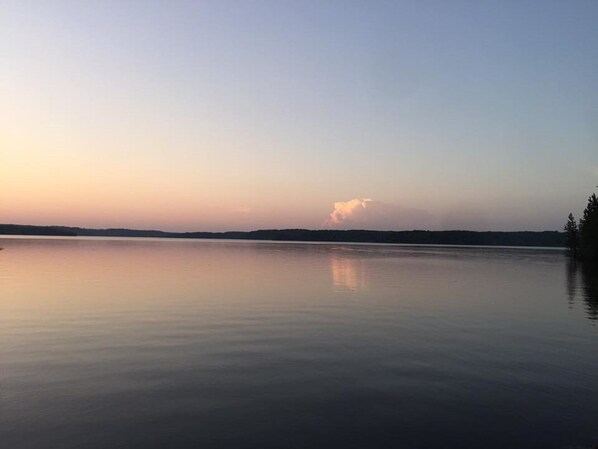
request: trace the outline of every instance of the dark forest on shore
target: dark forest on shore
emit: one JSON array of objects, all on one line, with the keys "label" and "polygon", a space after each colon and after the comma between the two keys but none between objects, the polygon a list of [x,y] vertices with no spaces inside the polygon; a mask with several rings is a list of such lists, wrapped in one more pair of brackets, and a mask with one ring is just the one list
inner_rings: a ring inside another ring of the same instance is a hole
[{"label": "dark forest on shore", "polygon": [[566,245],[568,253],[572,258],[595,264],[598,260],[598,198],[595,193],[589,195],[586,208],[584,209],[582,218],[577,221],[571,212],[569,215],[568,220],[564,227],[566,235]]},{"label": "dark forest on shore", "polygon": [[96,229],[60,226],[39,226],[8,224],[0,224],[0,234],[7,235],[70,236],[140,237],[210,239],[235,239],[258,240],[291,241],[376,243],[411,244],[464,245],[561,247],[565,247],[565,233],[555,231],[545,231],[537,232],[531,231],[509,232],[487,231],[482,232],[458,230],[446,231],[425,231],[421,230],[405,231],[341,230],[318,230],[296,229],[219,232],[169,232],[153,230],[111,229]]}]

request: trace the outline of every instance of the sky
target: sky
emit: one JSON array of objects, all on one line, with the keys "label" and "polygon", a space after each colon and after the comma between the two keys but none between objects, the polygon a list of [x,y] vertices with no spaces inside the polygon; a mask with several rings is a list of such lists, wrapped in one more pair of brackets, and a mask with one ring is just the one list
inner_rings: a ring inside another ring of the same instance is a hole
[{"label": "sky", "polygon": [[570,211],[578,217],[598,182],[598,7],[597,1],[268,1],[54,1],[0,0],[0,223],[53,224],[93,227],[122,227],[187,231],[249,230],[262,228],[540,230],[560,230]]}]

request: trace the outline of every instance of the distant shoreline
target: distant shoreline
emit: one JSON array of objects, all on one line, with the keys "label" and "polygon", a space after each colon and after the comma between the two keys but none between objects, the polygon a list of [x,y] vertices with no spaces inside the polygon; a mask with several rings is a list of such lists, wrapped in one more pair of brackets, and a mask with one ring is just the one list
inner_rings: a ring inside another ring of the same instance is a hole
[{"label": "distant shoreline", "polygon": [[139,230],[120,228],[98,229],[62,226],[44,226],[9,224],[0,224],[0,235],[41,236],[73,236],[118,237],[136,237],[206,239],[251,240],[346,243],[379,243],[441,245],[506,246],[552,247],[559,248],[565,246],[565,234],[557,231],[468,231],[461,230],[443,231],[425,231],[421,230],[405,231],[341,230],[318,230],[296,229],[241,231],[215,232],[170,232],[154,230]]}]

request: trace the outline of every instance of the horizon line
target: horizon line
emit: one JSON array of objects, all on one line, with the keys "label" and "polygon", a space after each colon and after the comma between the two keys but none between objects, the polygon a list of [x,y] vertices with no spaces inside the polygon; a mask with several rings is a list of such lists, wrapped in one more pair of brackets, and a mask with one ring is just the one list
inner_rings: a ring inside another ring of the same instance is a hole
[{"label": "horizon line", "polygon": [[185,231],[171,231],[149,228],[145,229],[141,228],[113,227],[91,227],[53,224],[49,225],[10,223],[0,223],[0,226],[13,226],[47,228],[56,228],[77,229],[93,231],[122,231],[145,232],[156,232],[168,234],[191,234],[202,233],[215,234],[238,233],[247,233],[269,231],[299,231],[322,232],[353,232],[357,231],[366,232],[394,232],[398,233],[403,232],[460,232],[483,233],[542,233],[549,232],[564,233],[564,230],[511,230],[507,231],[489,230],[449,229],[440,230],[420,229],[406,229],[400,230],[388,229],[382,230],[378,229],[356,228],[341,229],[323,228],[302,228],[298,227],[280,228],[261,228],[249,230],[236,230],[214,231],[201,230]]}]

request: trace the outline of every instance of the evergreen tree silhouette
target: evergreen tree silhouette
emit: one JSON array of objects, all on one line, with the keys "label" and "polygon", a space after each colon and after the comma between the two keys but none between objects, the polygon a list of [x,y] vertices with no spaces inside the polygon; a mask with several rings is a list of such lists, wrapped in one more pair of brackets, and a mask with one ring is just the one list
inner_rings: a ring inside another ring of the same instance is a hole
[{"label": "evergreen tree silhouette", "polygon": [[566,234],[566,246],[570,254],[576,257],[578,252],[579,240],[579,232],[577,223],[572,213],[569,213],[568,220],[564,227],[564,230]]},{"label": "evergreen tree silhouette", "polygon": [[583,217],[580,221],[579,230],[581,253],[581,257],[585,260],[592,261],[598,261],[598,197],[593,193],[588,199],[588,203],[583,213]]}]

